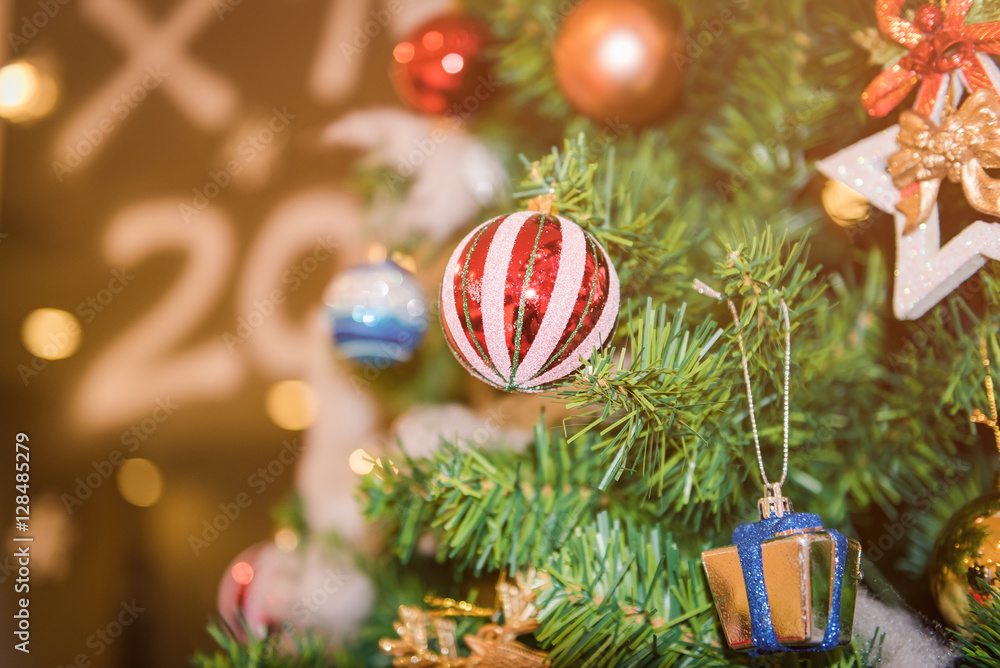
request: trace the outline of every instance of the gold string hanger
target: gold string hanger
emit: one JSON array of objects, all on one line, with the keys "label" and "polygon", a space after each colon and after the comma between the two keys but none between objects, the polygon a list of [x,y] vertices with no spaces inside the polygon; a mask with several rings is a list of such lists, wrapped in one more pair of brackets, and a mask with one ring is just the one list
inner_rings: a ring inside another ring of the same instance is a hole
[{"label": "gold string hanger", "polygon": [[1000,425],[998,425],[998,412],[994,392],[987,349],[987,344],[985,336],[980,335],[980,347],[983,364],[985,371],[985,384],[988,400],[990,412],[989,418],[978,409],[974,409],[970,418],[972,422],[984,424],[991,428],[994,432],[998,453],[1000,453]]},{"label": "gold string hanger", "polygon": [[742,335],[739,329],[740,325],[738,315],[733,301],[727,298],[727,302],[735,323],[737,340],[740,352],[747,393],[752,431],[760,473],[765,487],[780,486],[786,481],[787,477],[789,453],[789,385],[791,345],[790,340],[790,321],[787,305],[782,297],[779,301],[783,318],[785,338],[784,375],[783,438],[783,463],[781,479],[776,483],[769,482],[763,463],[756,420],[748,363]]},{"label": "gold string hanger", "polygon": [[700,292],[721,300],[725,299],[733,317],[747,394],[752,432],[759,469],[764,486],[764,497],[757,503],[762,520],[774,516],[780,517],[793,511],[790,501],[782,495],[781,488],[787,478],[789,455],[789,386],[791,351],[789,310],[784,298],[779,299],[785,333],[783,419],[783,459],[781,479],[773,484],[767,476],[762,456],[757,425],[748,361],[740,326],[739,318],[734,302],[729,298],[696,279],[693,287]]}]

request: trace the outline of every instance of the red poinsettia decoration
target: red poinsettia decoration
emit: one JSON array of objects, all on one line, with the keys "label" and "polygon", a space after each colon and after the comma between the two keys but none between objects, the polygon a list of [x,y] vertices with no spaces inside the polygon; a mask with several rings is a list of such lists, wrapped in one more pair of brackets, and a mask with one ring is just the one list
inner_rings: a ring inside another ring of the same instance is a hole
[{"label": "red poinsettia decoration", "polygon": [[902,18],[900,13],[905,0],[876,0],[876,13],[880,29],[887,35],[910,50],[899,62],[876,77],[862,93],[862,102],[869,115],[876,117],[885,116],[903,100],[918,83],[920,84],[914,108],[919,114],[930,116],[944,78],[956,70],[960,70],[972,91],[993,87],[977,56],[977,51],[1000,54],[1000,21],[965,26],[965,19],[973,0],[949,0],[943,8],[934,4],[925,4],[917,9],[912,23]]}]

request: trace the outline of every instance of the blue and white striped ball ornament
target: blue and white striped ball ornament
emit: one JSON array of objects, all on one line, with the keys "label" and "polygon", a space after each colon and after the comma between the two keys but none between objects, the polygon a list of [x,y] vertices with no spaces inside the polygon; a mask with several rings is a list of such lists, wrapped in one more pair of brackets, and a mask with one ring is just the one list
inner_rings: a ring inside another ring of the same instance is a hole
[{"label": "blue and white striped ball ornament", "polygon": [[384,367],[409,360],[420,343],[427,327],[427,305],[425,293],[413,275],[394,262],[388,260],[383,262],[353,267],[342,272],[335,277],[325,292],[326,316],[335,349],[340,356],[366,365]]}]

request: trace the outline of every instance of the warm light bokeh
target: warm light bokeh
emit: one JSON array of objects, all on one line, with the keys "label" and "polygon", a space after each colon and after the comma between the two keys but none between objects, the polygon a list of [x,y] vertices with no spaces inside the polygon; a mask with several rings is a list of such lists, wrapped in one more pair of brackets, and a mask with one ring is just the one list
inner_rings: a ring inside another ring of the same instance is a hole
[{"label": "warm light bokeh", "polygon": [[133,458],[125,461],[117,473],[117,485],[120,493],[125,500],[134,505],[141,507],[149,507],[156,503],[161,496],[163,488],[163,481],[162,476],[157,466],[149,460],[141,458]]},{"label": "warm light bokeh", "polygon": [[299,380],[287,380],[277,382],[270,387],[267,393],[265,405],[266,411],[270,419],[278,426],[288,430],[297,431],[308,428],[316,419],[318,408],[318,401],[312,388],[309,384]]},{"label": "warm light bokeh", "polygon": [[21,336],[23,344],[29,352],[43,359],[55,360],[68,358],[76,352],[80,345],[82,337],[81,327],[75,316],[65,310],[50,308],[42,308],[31,311],[22,323]]}]

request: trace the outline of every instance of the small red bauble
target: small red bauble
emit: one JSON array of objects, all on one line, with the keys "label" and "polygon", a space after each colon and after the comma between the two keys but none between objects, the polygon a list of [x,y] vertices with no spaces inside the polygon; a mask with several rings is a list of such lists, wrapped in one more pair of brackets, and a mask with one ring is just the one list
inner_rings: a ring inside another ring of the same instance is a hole
[{"label": "small red bauble", "polygon": [[240,640],[246,640],[242,622],[246,621],[255,637],[265,637],[275,625],[274,620],[265,612],[253,593],[255,574],[262,555],[275,548],[272,542],[266,541],[254,545],[240,553],[229,565],[220,582],[217,597],[218,612]]},{"label": "small red bauble", "polygon": [[619,304],[619,281],[609,256],[595,239],[570,220],[557,216],[528,211],[498,217],[475,228],[455,249],[446,268],[440,295],[442,325],[453,353],[472,374],[490,384],[509,391],[537,392],[579,368],[592,350],[607,340],[615,327]]},{"label": "small red bauble", "polygon": [[484,95],[494,93],[495,87],[490,78],[491,64],[484,54],[488,39],[488,29],[482,22],[457,14],[448,14],[426,21],[406,39],[395,46],[393,53],[395,64],[393,79],[397,94],[407,103],[421,112],[439,115],[451,113],[464,118],[478,109],[485,102]]}]

